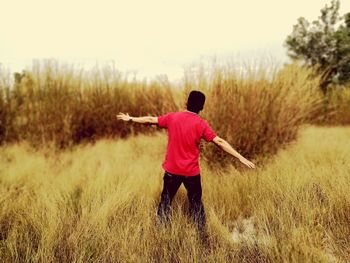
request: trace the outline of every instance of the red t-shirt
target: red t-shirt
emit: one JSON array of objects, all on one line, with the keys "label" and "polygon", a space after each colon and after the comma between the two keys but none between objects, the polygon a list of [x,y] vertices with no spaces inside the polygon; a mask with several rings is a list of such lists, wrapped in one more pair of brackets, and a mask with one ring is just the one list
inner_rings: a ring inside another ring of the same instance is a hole
[{"label": "red t-shirt", "polygon": [[167,172],[179,175],[189,176],[193,176],[200,173],[199,162],[198,163],[199,155],[199,147],[200,139],[203,138],[208,142],[213,140],[216,136],[215,132],[210,127],[207,122],[194,112],[184,111],[182,112],[172,112],[158,117],[158,126],[164,128],[168,128],[168,142],[166,156],[162,166]]}]

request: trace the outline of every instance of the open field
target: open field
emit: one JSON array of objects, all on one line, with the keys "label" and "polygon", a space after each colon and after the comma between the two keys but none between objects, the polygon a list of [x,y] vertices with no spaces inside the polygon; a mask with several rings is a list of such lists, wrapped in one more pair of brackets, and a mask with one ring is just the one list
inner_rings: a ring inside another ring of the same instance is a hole
[{"label": "open field", "polygon": [[225,172],[219,164],[213,172],[202,160],[203,197],[207,215],[208,241],[203,243],[199,238],[191,222],[186,215],[187,202],[185,191],[182,187],[174,200],[173,225],[168,229],[155,227],[155,212],[162,185],[162,173],[161,164],[165,150],[166,134],[141,135],[124,140],[101,140],[93,145],[78,145],[73,150],[57,151],[50,147],[36,151],[24,143],[0,148],[0,262],[350,262],[350,127],[325,127],[303,126],[296,142],[281,150],[263,167],[259,167],[255,170],[237,170],[232,166]]}]

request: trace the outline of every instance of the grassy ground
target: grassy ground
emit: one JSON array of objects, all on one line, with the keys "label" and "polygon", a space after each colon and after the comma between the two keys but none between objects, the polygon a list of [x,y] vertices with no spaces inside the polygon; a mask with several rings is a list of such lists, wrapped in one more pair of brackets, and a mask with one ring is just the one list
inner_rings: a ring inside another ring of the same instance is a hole
[{"label": "grassy ground", "polygon": [[102,140],[91,146],[78,146],[72,150],[58,152],[49,147],[36,152],[24,143],[0,148],[0,262],[350,262],[350,256],[350,136],[350,127],[336,127],[332,128],[307,126],[300,131],[298,140],[285,150],[281,150],[263,167],[253,170],[236,169],[232,166],[226,172],[219,165],[215,171],[209,170],[204,162],[201,162],[204,204],[206,209],[208,240],[204,242],[200,240],[192,223],[186,215],[187,203],[185,191],[182,186],[173,203],[173,222],[170,228],[156,228],[155,223],[155,212],[161,189],[163,173],[161,167],[166,145],[166,137],[163,132],[152,136],[141,135],[125,140]]}]

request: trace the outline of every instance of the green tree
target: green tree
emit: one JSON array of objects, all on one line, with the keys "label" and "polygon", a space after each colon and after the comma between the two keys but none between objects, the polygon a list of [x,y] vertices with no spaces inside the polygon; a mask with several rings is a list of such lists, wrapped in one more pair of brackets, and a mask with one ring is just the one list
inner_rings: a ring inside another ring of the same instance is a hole
[{"label": "green tree", "polygon": [[330,6],[326,5],[321,11],[321,14],[318,19],[310,23],[305,18],[300,17],[297,23],[293,28],[293,32],[287,38],[285,44],[288,50],[288,56],[294,60],[303,60],[307,66],[318,67],[319,71],[323,73],[323,81],[320,87],[325,91],[329,84],[350,84],[350,12],[339,18],[339,9],[340,5],[339,0],[333,0]]}]

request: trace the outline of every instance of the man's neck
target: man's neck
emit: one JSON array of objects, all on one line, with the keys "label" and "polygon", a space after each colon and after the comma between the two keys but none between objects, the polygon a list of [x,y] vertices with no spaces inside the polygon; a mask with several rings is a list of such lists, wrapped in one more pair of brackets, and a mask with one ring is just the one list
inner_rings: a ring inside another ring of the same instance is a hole
[{"label": "man's neck", "polygon": [[198,115],[198,113],[192,111],[186,110],[184,111],[188,112]]}]

